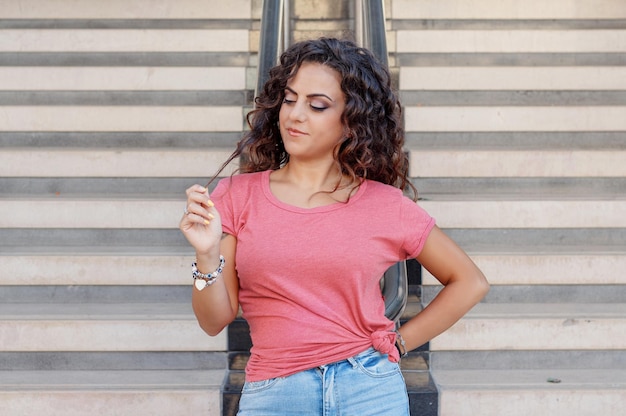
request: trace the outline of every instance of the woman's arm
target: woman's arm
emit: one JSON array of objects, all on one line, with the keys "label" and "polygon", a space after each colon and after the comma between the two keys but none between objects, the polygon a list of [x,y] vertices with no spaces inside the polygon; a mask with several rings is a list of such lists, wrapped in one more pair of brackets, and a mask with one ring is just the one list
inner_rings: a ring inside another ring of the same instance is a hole
[{"label": "woman's arm", "polygon": [[212,285],[204,287],[201,291],[192,284],[192,304],[194,312],[202,329],[212,336],[216,335],[236,317],[239,308],[238,299],[238,291],[239,287],[235,264],[236,237],[222,233],[221,216],[210,199],[207,188],[198,185],[194,185],[187,190],[187,209],[181,220],[179,227],[196,252],[196,260],[198,271],[204,274],[210,274],[217,270],[220,263],[220,254],[224,257],[225,263],[222,273]]},{"label": "woman's arm", "polygon": [[[236,237],[225,233],[220,245],[220,253],[226,259],[222,275],[211,285],[200,291],[194,285],[192,289],[192,305],[199,324],[203,330],[212,336],[219,334],[224,328],[234,320],[238,312],[239,305],[238,300],[238,292],[239,288],[235,265]],[[213,255],[206,258],[198,256],[197,261],[197,266],[200,272],[211,273],[219,266],[219,255],[216,262]]]},{"label": "woman's arm", "polygon": [[422,251],[416,260],[445,286],[426,308],[402,326],[399,330],[406,343],[407,351],[417,348],[448,329],[462,317],[485,296],[489,289],[489,285],[484,275],[462,249],[440,229],[436,225],[430,232]]}]

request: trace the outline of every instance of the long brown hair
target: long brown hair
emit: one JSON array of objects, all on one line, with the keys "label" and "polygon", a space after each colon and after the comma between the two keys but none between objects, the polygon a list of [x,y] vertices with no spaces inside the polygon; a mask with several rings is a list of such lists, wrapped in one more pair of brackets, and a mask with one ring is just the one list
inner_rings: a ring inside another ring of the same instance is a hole
[{"label": "long brown hair", "polygon": [[387,68],[367,49],[359,47],[351,41],[332,38],[321,38],[295,43],[282,54],[279,64],[270,70],[268,79],[259,95],[255,100],[255,108],[246,116],[250,129],[238,143],[235,151],[222,166],[216,176],[235,158],[241,157],[238,173],[246,173],[278,169],[290,160],[284,148],[278,125],[280,107],[283,103],[285,87],[304,62],[312,62],[325,65],[337,71],[341,77],[341,88],[345,96],[346,105],[342,118],[347,133],[334,150],[335,160],[342,174],[351,179],[350,183],[358,182],[359,178],[374,180],[403,189],[411,188],[415,199],[418,194],[408,178],[408,156],[403,152],[404,138],[401,115],[401,105],[392,87],[390,75]]}]

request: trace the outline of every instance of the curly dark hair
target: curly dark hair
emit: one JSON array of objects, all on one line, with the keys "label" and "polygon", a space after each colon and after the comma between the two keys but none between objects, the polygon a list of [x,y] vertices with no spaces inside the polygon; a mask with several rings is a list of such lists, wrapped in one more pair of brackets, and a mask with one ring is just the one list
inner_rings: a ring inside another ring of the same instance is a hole
[{"label": "curly dark hair", "polygon": [[255,100],[255,108],[246,116],[250,129],[237,144],[236,149],[219,171],[234,159],[241,156],[239,172],[246,173],[278,169],[289,161],[289,155],[285,151],[278,126],[279,112],[285,96],[285,87],[304,62],[318,63],[330,67],[339,73],[341,78],[341,89],[345,95],[346,105],[342,117],[347,133],[334,150],[335,160],[341,173],[351,179],[352,184],[360,178],[374,180],[403,189],[410,188],[416,198],[416,190],[408,179],[408,156],[403,152],[404,138],[401,115],[401,105],[392,87],[390,75],[387,68],[367,49],[359,47],[352,41],[332,38],[321,38],[294,43],[281,55],[280,64],[270,70],[268,79],[259,95]]}]

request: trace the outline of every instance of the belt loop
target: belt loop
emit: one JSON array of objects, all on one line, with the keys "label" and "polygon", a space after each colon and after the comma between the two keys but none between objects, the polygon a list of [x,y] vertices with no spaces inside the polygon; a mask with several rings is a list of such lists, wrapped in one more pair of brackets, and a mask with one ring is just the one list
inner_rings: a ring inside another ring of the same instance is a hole
[{"label": "belt loop", "polygon": [[354,369],[355,368],[357,367],[357,362],[355,358],[353,357],[349,357],[348,359],[347,357],[347,360],[351,365]]}]

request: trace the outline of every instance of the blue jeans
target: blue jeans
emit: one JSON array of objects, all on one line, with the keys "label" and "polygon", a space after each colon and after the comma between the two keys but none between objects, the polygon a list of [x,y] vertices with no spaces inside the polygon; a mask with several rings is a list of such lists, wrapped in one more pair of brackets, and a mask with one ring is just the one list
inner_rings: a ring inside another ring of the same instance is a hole
[{"label": "blue jeans", "polygon": [[371,348],[362,353],[342,361],[303,371],[290,376],[245,383],[241,396],[238,416],[402,416],[410,415],[406,385],[398,364],[388,361],[387,356]]}]

